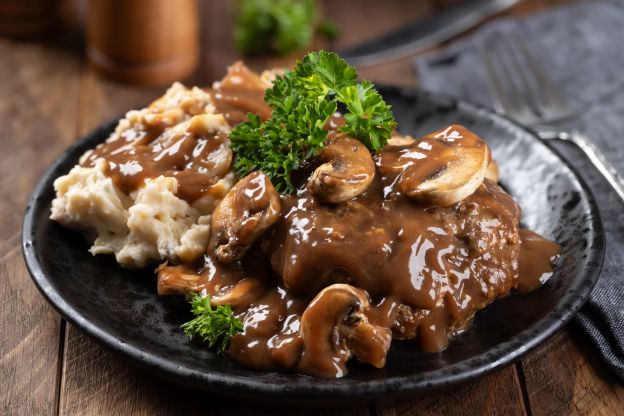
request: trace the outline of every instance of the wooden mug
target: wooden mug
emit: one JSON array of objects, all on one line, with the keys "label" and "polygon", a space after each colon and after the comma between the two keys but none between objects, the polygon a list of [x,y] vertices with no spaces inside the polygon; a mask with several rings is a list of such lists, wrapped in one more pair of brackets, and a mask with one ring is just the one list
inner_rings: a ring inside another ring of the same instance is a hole
[{"label": "wooden mug", "polygon": [[195,0],[90,0],[87,13],[87,57],[96,70],[106,76],[121,81],[138,84],[160,85],[184,78],[195,70],[198,60],[199,43],[198,36],[198,8]]}]

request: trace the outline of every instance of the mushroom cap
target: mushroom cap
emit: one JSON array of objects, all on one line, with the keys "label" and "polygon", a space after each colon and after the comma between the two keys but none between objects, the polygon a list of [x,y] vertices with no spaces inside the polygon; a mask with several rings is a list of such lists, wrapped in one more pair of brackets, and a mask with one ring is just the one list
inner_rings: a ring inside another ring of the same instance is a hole
[{"label": "mushroom cap", "polygon": [[369,323],[365,313],[369,306],[368,295],[362,290],[346,284],[333,284],[320,291],[308,306],[302,315],[300,331],[304,344],[304,350],[299,366],[304,373],[324,377],[341,377],[347,374],[346,362],[354,355],[361,361],[368,363],[380,368],[385,364],[385,358],[391,342],[391,333],[389,329],[375,326]]},{"label": "mushroom cap", "polygon": [[375,165],[370,153],[363,143],[351,137],[338,135],[321,151],[320,157],[323,162],[312,174],[307,184],[307,189],[313,196],[326,203],[341,203],[349,200],[365,192],[375,176]]},{"label": "mushroom cap", "polygon": [[458,202],[473,194],[483,182],[489,161],[489,152],[487,147],[477,148],[453,149],[453,160],[446,165],[440,172],[416,185],[407,181],[401,181],[400,187],[404,194],[417,201],[442,206],[448,206]]},{"label": "mushroom cap", "polygon": [[387,146],[401,146],[410,145],[415,142],[415,140],[412,136],[408,135],[406,135],[394,134],[388,141],[386,145]]},{"label": "mushroom cap", "polygon": [[498,181],[499,183],[499,171],[497,163],[492,159],[486,170],[485,174],[485,178],[497,183]]},{"label": "mushroom cap", "polygon": [[208,249],[213,250],[217,259],[223,263],[230,263],[242,258],[249,248],[259,236],[278,220],[281,212],[281,202],[280,197],[267,176],[259,171],[254,171],[237,182],[220,202],[213,213],[211,222],[212,234]]},{"label": "mushroom cap", "polygon": [[487,168],[491,161],[490,151],[486,144],[477,136],[464,127],[457,125],[451,125],[445,129],[403,146],[392,146],[380,154],[378,162],[380,172],[397,178],[395,185],[401,193],[421,203],[445,206],[454,204],[469,196],[477,190],[483,182]]}]

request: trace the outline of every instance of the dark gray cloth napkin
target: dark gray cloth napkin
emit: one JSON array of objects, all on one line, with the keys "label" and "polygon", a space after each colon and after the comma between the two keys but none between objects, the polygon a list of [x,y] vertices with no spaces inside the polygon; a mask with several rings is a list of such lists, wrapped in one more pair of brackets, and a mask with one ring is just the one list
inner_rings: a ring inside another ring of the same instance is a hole
[{"label": "dark gray cloth napkin", "polygon": [[[562,129],[573,128],[587,135],[602,151],[620,172],[624,174],[624,3],[620,0],[595,0],[575,3],[523,18],[499,20],[481,29],[471,37],[455,44],[440,53],[417,59],[414,63],[422,88],[456,96],[491,107],[491,103],[486,85],[486,71],[474,43],[474,37],[509,31],[520,34],[529,46],[532,57],[537,58],[553,83],[570,106],[579,111],[579,117]],[[604,360],[613,370],[621,382],[624,382],[624,205],[582,153],[570,144],[559,142],[551,142],[577,168],[591,188],[598,203],[606,232],[606,257],[601,277],[588,302],[577,316],[576,321],[593,341]]]}]

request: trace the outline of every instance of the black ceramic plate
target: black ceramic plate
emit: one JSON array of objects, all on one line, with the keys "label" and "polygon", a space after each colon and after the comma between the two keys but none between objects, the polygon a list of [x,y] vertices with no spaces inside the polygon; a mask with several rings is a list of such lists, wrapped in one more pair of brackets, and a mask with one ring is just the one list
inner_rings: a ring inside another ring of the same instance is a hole
[{"label": "black ceramic plate", "polygon": [[158,298],[155,289],[155,277],[151,270],[129,271],[121,269],[110,256],[91,257],[81,236],[64,228],[48,219],[55,178],[69,171],[82,153],[105,139],[114,127],[113,123],[100,128],[67,150],[44,175],[28,204],[24,221],[23,246],[26,263],[34,281],[48,301],[71,323],[145,370],[171,380],[203,389],[255,399],[312,402],[407,395],[468,381],[509,363],[546,339],[571,318],[584,303],[597,279],[603,261],[604,239],[598,212],[591,194],[575,172],[552,150],[525,129],[484,109],[446,97],[435,96],[410,89],[382,88],[383,95],[393,106],[401,131],[418,137],[455,122],[464,125],[487,140],[499,165],[503,185],[523,206],[522,224],[562,244],[562,257],[555,275],[545,286],[530,294],[510,296],[496,302],[477,314],[473,327],[454,341],[446,351],[427,355],[399,342],[393,344],[385,368],[378,370],[352,361],[348,377],[336,380],[325,380],[292,374],[252,371],[190,343],[178,327],[189,318],[188,305],[180,298]]}]

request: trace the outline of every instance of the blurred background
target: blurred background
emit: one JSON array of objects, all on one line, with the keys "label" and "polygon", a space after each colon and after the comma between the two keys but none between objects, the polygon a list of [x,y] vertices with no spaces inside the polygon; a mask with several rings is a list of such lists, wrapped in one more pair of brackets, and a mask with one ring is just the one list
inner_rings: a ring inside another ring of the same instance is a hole
[{"label": "blurred background", "polygon": [[[3,47],[14,46],[16,41],[22,46],[50,50],[50,59],[73,59],[79,62],[90,62],[91,67],[106,77],[132,85],[152,85],[163,86],[177,79],[204,85],[220,77],[226,64],[242,58],[251,66],[257,69],[273,66],[291,66],[296,58],[309,51],[323,48],[339,50],[357,45],[393,31],[417,20],[421,20],[462,3],[471,3],[465,0],[361,1],[337,0],[240,0],[222,1],[200,0],[178,0],[174,2],[163,0],[0,0],[0,32]],[[393,60],[391,66],[381,60],[376,66],[364,70],[363,75],[367,78],[386,82],[413,83],[415,79],[410,68],[402,68]],[[560,0],[550,1],[526,0],[501,2],[514,6],[496,15],[520,15],[570,1]],[[64,56],[54,56],[54,52],[62,52]],[[409,58],[403,61],[409,66]]]}]

